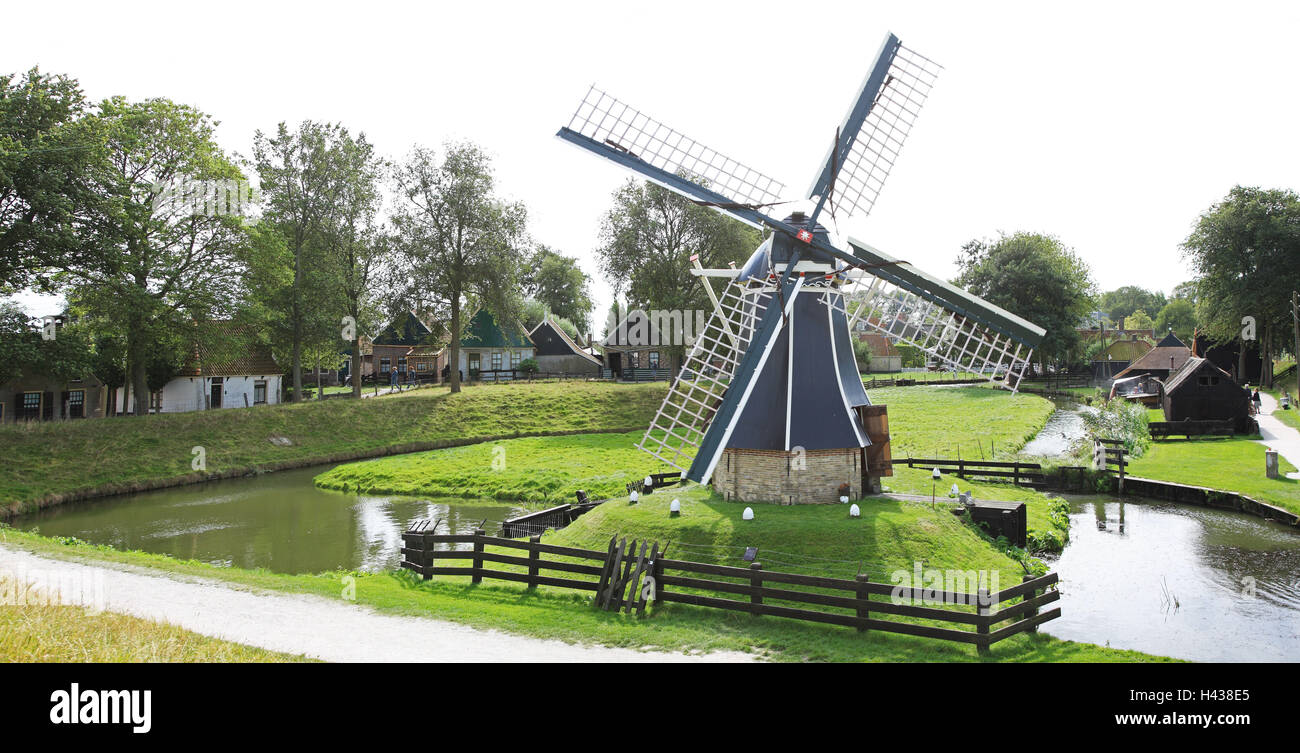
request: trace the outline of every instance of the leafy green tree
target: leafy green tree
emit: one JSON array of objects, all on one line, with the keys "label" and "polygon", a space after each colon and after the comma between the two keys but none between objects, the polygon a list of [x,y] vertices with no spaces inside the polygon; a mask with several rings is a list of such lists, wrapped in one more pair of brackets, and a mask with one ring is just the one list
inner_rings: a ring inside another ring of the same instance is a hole
[{"label": "leafy green tree", "polygon": [[[1265,370],[1264,383],[1272,384],[1271,361],[1274,353],[1289,344],[1291,328],[1290,295],[1300,287],[1300,196],[1290,190],[1235,186],[1226,197],[1203,212],[1181,248],[1197,276],[1197,319],[1214,341],[1242,341],[1243,317],[1254,317]],[[1246,347],[1242,347],[1238,367],[1243,372]]]},{"label": "leafy green tree", "polygon": [[594,306],[590,292],[590,278],[580,267],[576,258],[563,255],[544,245],[540,245],[528,261],[522,273],[523,290],[525,295],[544,304],[554,316],[565,319],[585,330],[590,324],[590,313]]},{"label": "leafy green tree", "polygon": [[[378,217],[381,201],[380,184],[387,166],[362,133],[353,139],[345,128],[335,131],[332,147],[336,164],[327,194],[328,208],[319,235],[327,263],[326,275],[332,283],[340,308],[351,321],[350,335],[352,387],[354,396],[361,396],[361,359],[360,336],[378,322],[378,309],[376,303],[380,264],[391,250],[392,240],[383,231]],[[338,364],[338,347],[321,345],[313,355],[319,388],[321,365],[331,369]]]},{"label": "leafy green tree", "polygon": [[1144,309],[1139,308],[1123,320],[1123,328],[1127,330],[1152,329],[1154,326],[1154,320],[1148,315]]},{"label": "leafy green tree", "polygon": [[[215,142],[211,118],[195,108],[158,98],[133,103],[119,97],[103,101],[97,115],[105,135],[109,169],[101,176],[98,189],[108,197],[84,229],[87,243],[96,247],[96,256],[63,265],[58,279],[71,299],[126,338],[127,372],[139,415],[147,412],[150,365],[180,331],[208,341],[209,351],[233,350],[236,345],[213,330],[195,327],[194,323],[232,314],[240,297],[242,268],[239,258],[248,238],[242,217],[228,211],[215,211],[167,196],[159,187],[180,186],[174,197],[190,198],[212,182],[241,181],[242,173]],[[184,349],[194,347],[191,338]]]},{"label": "leafy green tree", "polygon": [[1122,325],[1129,316],[1139,309],[1157,312],[1162,309],[1166,302],[1163,292],[1147,290],[1138,286],[1128,285],[1102,294],[1099,299],[1098,306],[1112,323]]},{"label": "leafy green tree", "polygon": [[[697,254],[705,268],[726,267],[729,262],[744,263],[762,241],[760,234],[749,226],[693,202],[656,184],[630,179],[614,193],[614,204],[602,220],[597,251],[602,271],[614,287],[615,295],[624,294],[629,308],[711,312],[712,304],[692,272],[691,256]],[[665,350],[679,363],[682,356],[683,346],[664,346]]]},{"label": "leafy green tree", "polygon": [[[318,123],[308,120],[293,132],[281,121],[273,137],[257,130],[254,140],[254,159],[264,203],[262,223],[276,228],[286,239],[279,262],[263,257],[268,264],[289,269],[289,279],[280,287],[263,290],[259,296],[263,309],[274,313],[276,340],[288,351],[293,383],[292,401],[301,401],[303,353],[305,346],[319,349],[338,342],[341,314],[335,295],[338,279],[331,279],[330,266],[321,237],[331,215],[343,168],[339,145],[346,133],[339,125]],[[269,252],[277,247],[269,243],[262,248]]]},{"label": "leafy green tree", "polygon": [[1175,297],[1160,311],[1154,323],[1154,327],[1158,336],[1172,330],[1179,339],[1190,345],[1197,326],[1195,307],[1194,303],[1189,298]]},{"label": "leafy green tree", "polygon": [[396,206],[392,219],[396,246],[400,251],[396,273],[403,282],[404,298],[446,311],[450,330],[449,376],[451,393],[460,392],[459,355],[462,332],[476,306],[485,306],[501,324],[520,320],[519,282],[521,261],[526,240],[526,209],[522,203],[505,202],[496,196],[489,156],[478,146],[469,142],[448,144],[441,160],[428,148],[416,147],[394,171]]},{"label": "leafy green tree", "polygon": [[1094,287],[1089,268],[1081,258],[1054,236],[1036,233],[1020,232],[1011,235],[1003,235],[995,241],[971,240],[963,248],[957,262],[961,271],[957,283],[989,301],[1046,329],[1046,335],[1036,351],[1041,362],[1068,363],[1081,344],[1077,326],[1091,309]]},{"label": "leafy green tree", "polygon": [[74,266],[96,251],[82,231],[89,217],[109,196],[99,190],[99,173],[107,167],[104,136],[99,119],[88,117],[85,99],[77,81],[66,76],[43,74],[34,67],[23,76],[0,75],[0,294],[11,293],[33,284],[48,290],[51,273],[61,267]]}]

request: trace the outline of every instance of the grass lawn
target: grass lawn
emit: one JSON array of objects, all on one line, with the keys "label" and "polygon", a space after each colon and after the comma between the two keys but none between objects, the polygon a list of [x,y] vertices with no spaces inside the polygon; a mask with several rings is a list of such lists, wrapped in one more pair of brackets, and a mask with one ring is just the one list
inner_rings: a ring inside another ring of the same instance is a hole
[{"label": "grass lawn", "polygon": [[316,484],[324,488],[395,494],[485,498],[555,504],[573,501],[575,490],[584,490],[592,500],[623,495],[628,482],[665,469],[658,461],[635,447],[643,432],[596,434],[522,438],[398,456],[341,465],[316,477]]},{"label": "grass lawn", "polygon": [[[1265,475],[1265,446],[1249,439],[1237,438],[1174,439],[1152,442],[1143,456],[1132,461],[1128,470],[1134,475],[1150,478],[1237,492],[1258,500],[1275,504],[1290,511],[1300,513],[1300,481],[1286,478],[1268,479]],[[1279,466],[1282,473],[1294,472],[1296,468],[1279,455]]]},{"label": "grass lawn", "polygon": [[[356,602],[388,613],[445,619],[479,627],[550,639],[673,652],[723,650],[753,652],[769,660],[783,661],[1120,662],[1169,660],[1140,653],[1060,640],[1042,634],[1017,636],[994,645],[988,657],[978,657],[974,647],[921,638],[874,632],[861,634],[852,629],[769,617],[755,618],[748,615],[674,604],[652,609],[650,616],[640,618],[593,609],[590,594],[544,587],[530,591],[517,584],[489,580],[476,587],[463,578],[437,578],[425,582],[407,573],[327,573],[315,575],[290,575],[215,566],[163,556],[81,544],[68,544],[29,533],[0,527],[0,543],[49,556],[148,567],[175,574],[213,578],[245,586],[338,599],[344,593],[343,576],[353,575]],[[694,502],[682,519],[696,525],[689,516],[699,514]],[[995,560],[999,555],[986,547],[981,556]],[[779,508],[761,508],[764,515]],[[556,533],[546,539],[558,541]]]},{"label": "grass lawn", "polygon": [[[205,636],[171,625],[109,612],[91,613],[82,607],[61,605],[39,596],[29,596],[26,603],[0,605],[0,662],[57,662],[61,663],[108,662],[279,662],[308,661],[302,657],[291,656]],[[0,593],[14,593],[15,581],[0,573]]]},{"label": "grass lawn", "polygon": [[[422,389],[379,399],[314,401],[306,403],[120,418],[0,425],[0,440],[5,462],[0,463],[0,514],[16,512],[88,489],[127,491],[143,488],[156,481],[203,478],[205,473],[192,471],[195,447],[205,448],[207,475],[335,461],[388,451],[413,450],[529,435],[635,429],[649,423],[666,390],[666,384],[554,383],[474,386],[453,397],[445,388]],[[286,437],[291,444],[284,446],[271,442],[272,437]]]}]

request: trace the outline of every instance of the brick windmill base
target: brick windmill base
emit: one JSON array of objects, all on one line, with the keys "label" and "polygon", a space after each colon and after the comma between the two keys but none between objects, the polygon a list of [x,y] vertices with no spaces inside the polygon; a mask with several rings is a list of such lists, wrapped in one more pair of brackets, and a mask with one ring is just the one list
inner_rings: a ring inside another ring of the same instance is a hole
[{"label": "brick windmill base", "polygon": [[728,501],[765,502],[781,504],[838,504],[843,484],[848,484],[850,500],[881,492],[881,477],[892,475],[886,405],[860,406],[858,412],[872,444],[865,448],[852,447],[800,451],[762,450],[731,447],[725,449],[712,477],[712,487]]}]

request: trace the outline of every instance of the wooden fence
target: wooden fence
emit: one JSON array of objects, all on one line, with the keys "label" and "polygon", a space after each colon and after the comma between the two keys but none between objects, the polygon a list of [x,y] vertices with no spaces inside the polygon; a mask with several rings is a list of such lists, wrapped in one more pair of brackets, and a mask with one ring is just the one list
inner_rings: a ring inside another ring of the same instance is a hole
[{"label": "wooden fence", "polygon": [[1188,420],[1169,422],[1149,422],[1148,427],[1151,437],[1155,439],[1179,435],[1189,438],[1193,436],[1214,436],[1223,435],[1232,436],[1236,434],[1236,419],[1227,419],[1225,420]]},{"label": "wooden fence", "polygon": [[929,469],[938,468],[941,472],[957,476],[965,480],[968,476],[1001,478],[1011,478],[1014,485],[1041,486],[1047,484],[1040,463],[991,461],[963,459],[930,459],[909,457],[894,459],[893,464],[906,464],[909,468],[918,467]]},{"label": "wooden fence", "polygon": [[[1060,616],[1060,607],[1041,612],[1041,608],[1059,599],[1057,574],[1024,578],[1021,584],[993,593],[982,587],[971,593],[897,586],[860,576],[853,580],[764,570],[758,561],[742,567],[669,559],[658,543],[612,538],[606,552],[545,544],[536,536],[527,541],[488,536],[480,529],[471,534],[439,534],[413,529],[404,533],[403,566],[428,580],[435,576],[467,576],[476,584],[486,578],[594,592],[593,604],[603,609],[643,614],[648,603],[674,603],[851,627],[861,631],[875,630],[971,644],[984,654],[992,644],[1019,633],[1035,631],[1040,624]],[[953,627],[900,621],[900,617],[947,623]],[[471,544],[471,550],[437,549],[439,545]],[[491,568],[488,564],[514,565],[514,570]],[[489,547],[507,549],[517,555],[488,551]],[[543,555],[568,558],[544,560]]]}]

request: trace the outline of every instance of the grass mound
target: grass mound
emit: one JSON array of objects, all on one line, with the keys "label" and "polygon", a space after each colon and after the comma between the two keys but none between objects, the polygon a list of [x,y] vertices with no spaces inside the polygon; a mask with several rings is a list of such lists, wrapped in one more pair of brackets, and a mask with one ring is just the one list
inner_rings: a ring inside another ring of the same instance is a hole
[{"label": "grass mound", "polygon": [[[1002,589],[1019,583],[1024,571],[1017,562],[992,548],[945,509],[932,510],[928,504],[881,498],[860,501],[861,518],[850,519],[847,505],[752,505],[756,519],[744,522],[741,517],[746,504],[725,501],[706,487],[693,486],[679,489],[669,487],[643,497],[636,506],[617,499],[598,506],[566,528],[548,535],[546,542],[604,551],[611,535],[669,543],[668,557],[744,567],[749,565],[743,558],[746,547],[758,547],[757,558],[767,569],[849,578],[861,572],[880,582],[890,582],[890,575],[900,570],[911,573],[918,561],[924,569],[998,571]],[[682,501],[680,517],[669,517],[669,504],[674,497]]]},{"label": "grass mound", "polygon": [[523,438],[392,457],[343,465],[317,476],[314,483],[323,488],[395,494],[485,498],[554,504],[573,501],[575,491],[584,490],[592,500],[623,495],[628,482],[662,470],[658,461],[634,447],[642,432],[597,434]]}]

